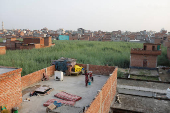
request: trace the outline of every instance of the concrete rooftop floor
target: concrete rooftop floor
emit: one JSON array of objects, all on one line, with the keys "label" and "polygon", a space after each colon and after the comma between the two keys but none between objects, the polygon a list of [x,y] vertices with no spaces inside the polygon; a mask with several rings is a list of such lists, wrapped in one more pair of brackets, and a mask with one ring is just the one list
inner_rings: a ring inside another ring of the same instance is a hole
[{"label": "concrete rooftop floor", "polygon": [[75,106],[78,107],[82,107],[86,106],[90,104],[97,94],[97,91],[100,90],[105,83],[109,77],[110,76],[98,75],[93,75],[94,77],[94,81],[90,86],[86,87],[85,84],[85,77],[84,75],[80,75],[78,76],[64,76],[64,81],[56,81],[54,80],[54,76],[50,77],[50,80],[48,81],[42,81],[36,84],[34,84],[34,86],[38,86],[41,85],[41,86],[45,85],[55,89],[48,95],[42,96],[35,96],[29,97],[29,92],[24,94],[22,99],[25,100],[26,98],[30,98],[31,100],[32,101],[22,102],[21,108],[19,109],[19,113],[46,113],[46,107],[43,106],[43,103],[50,99],[57,99],[54,95],[62,91],[63,91],[83,97],[82,98],[82,99],[76,102]]},{"label": "concrete rooftop floor", "polygon": [[17,69],[9,68],[0,68],[0,74],[6,73],[12,71]]}]

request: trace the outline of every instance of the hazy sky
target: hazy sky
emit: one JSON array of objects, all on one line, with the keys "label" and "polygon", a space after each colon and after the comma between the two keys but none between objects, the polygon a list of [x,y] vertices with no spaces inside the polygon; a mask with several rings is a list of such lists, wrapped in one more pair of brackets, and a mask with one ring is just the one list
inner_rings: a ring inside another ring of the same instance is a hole
[{"label": "hazy sky", "polygon": [[63,28],[66,30],[76,30],[81,27],[82,28],[95,31],[96,30],[110,31],[117,30],[121,30],[125,31],[126,30],[131,31],[150,30],[159,31],[162,27],[170,32],[170,0],[0,0],[0,26],[2,26],[2,20],[4,23],[4,28],[7,29],[39,29],[46,27],[49,29],[56,30],[59,28]]}]

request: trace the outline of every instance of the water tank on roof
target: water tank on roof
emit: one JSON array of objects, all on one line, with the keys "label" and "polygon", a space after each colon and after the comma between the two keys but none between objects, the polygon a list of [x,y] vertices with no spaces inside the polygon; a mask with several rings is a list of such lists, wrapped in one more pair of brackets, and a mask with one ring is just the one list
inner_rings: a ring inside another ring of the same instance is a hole
[{"label": "water tank on roof", "polygon": [[63,72],[61,71],[55,71],[54,79],[57,80],[63,81]]}]

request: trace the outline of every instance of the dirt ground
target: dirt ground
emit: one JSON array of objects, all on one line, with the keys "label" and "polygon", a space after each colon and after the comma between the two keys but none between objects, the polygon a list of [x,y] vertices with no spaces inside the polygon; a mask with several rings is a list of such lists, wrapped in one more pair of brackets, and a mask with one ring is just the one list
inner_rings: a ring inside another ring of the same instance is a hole
[{"label": "dirt ground", "polygon": [[121,102],[121,104],[119,104],[115,102],[112,107],[113,108],[118,108],[123,109],[136,111],[140,112],[149,113],[170,113],[170,101],[162,100],[158,100],[153,98],[149,98],[136,96],[129,95],[119,94],[119,98]]}]

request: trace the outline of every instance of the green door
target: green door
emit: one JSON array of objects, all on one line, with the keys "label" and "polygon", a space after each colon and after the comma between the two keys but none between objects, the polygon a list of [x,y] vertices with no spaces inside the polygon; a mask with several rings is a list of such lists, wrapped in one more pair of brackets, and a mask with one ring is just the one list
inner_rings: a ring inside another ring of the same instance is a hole
[{"label": "green door", "polygon": [[160,50],[160,45],[158,45],[157,48],[157,50]]}]

